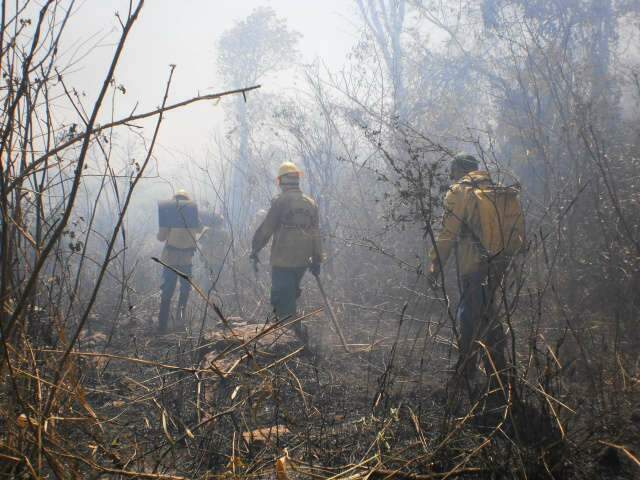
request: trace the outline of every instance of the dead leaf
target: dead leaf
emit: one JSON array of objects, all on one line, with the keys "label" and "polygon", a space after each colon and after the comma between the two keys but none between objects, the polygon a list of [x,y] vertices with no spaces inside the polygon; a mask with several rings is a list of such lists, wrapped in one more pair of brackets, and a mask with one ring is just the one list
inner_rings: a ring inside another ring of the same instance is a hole
[{"label": "dead leaf", "polygon": [[16,425],[20,428],[22,429],[26,427],[28,422],[27,416],[25,414],[21,414],[17,417],[16,421]]},{"label": "dead leaf", "polygon": [[162,427],[167,438],[170,443],[173,445],[174,441],[168,430],[167,425],[167,415],[166,410],[162,410]]},{"label": "dead leaf", "polygon": [[94,456],[94,458],[96,454],[98,449],[98,445],[94,443],[90,443],[89,442],[88,447],[91,452],[92,456]]},{"label": "dead leaf", "polygon": [[276,460],[275,464],[276,480],[289,480],[288,470],[287,466],[288,460],[286,456],[282,456]]},{"label": "dead leaf", "polygon": [[56,421],[54,417],[52,417],[44,421],[44,427],[43,429],[45,433],[49,433],[49,427],[51,427],[51,431],[53,431],[55,428]]},{"label": "dead leaf", "polygon": [[242,386],[237,386],[234,390],[231,395],[231,400],[234,400],[236,397],[241,387]]},{"label": "dead leaf", "polygon": [[23,429],[27,427],[28,423],[30,423],[34,428],[38,428],[38,424],[37,420],[27,416],[26,414],[20,414],[16,419],[16,423],[19,428]]},{"label": "dead leaf", "polygon": [[243,461],[239,456],[235,455],[231,456],[227,465],[226,466],[228,470],[240,469],[246,466],[246,465]]}]

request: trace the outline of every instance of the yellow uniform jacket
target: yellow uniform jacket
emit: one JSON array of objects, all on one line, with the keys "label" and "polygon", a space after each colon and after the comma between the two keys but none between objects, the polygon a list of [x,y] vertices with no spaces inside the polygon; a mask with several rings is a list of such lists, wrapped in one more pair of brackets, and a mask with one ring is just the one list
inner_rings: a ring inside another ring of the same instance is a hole
[{"label": "yellow uniform jacket", "polygon": [[272,239],[270,264],[275,267],[303,267],[322,262],[321,239],[319,229],[319,217],[317,205],[312,199],[302,193],[298,185],[282,185],[283,192],[273,200],[267,215],[255,233],[252,242],[252,250],[255,255]]}]

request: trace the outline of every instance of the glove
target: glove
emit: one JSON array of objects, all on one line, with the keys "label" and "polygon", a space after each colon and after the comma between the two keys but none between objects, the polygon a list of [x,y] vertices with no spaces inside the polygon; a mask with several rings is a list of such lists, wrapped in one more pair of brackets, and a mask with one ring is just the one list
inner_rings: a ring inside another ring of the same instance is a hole
[{"label": "glove", "polygon": [[316,277],[318,277],[320,274],[321,268],[321,264],[319,263],[315,263],[310,266],[310,272]]},{"label": "glove", "polygon": [[440,273],[438,269],[434,267],[431,267],[428,272],[427,275],[427,281],[430,288],[434,289],[438,287],[438,283],[440,279]]}]

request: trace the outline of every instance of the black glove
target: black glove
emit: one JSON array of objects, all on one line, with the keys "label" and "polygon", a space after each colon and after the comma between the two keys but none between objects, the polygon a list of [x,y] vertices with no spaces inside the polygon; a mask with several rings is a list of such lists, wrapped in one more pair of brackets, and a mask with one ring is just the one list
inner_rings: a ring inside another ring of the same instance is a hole
[{"label": "black glove", "polygon": [[315,263],[310,266],[310,272],[316,277],[318,277],[320,274],[321,268],[321,264],[319,263]]}]

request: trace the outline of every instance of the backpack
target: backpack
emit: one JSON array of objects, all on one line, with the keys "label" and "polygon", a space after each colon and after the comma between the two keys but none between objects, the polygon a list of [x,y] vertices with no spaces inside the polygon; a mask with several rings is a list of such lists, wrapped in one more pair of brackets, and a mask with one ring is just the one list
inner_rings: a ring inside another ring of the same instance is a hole
[{"label": "backpack", "polygon": [[515,186],[487,185],[481,185],[473,184],[470,195],[472,202],[472,223],[476,228],[472,228],[474,238],[480,245],[489,259],[499,256],[511,256],[516,254],[522,247],[525,241],[525,234],[524,215],[519,200],[520,188]]}]

